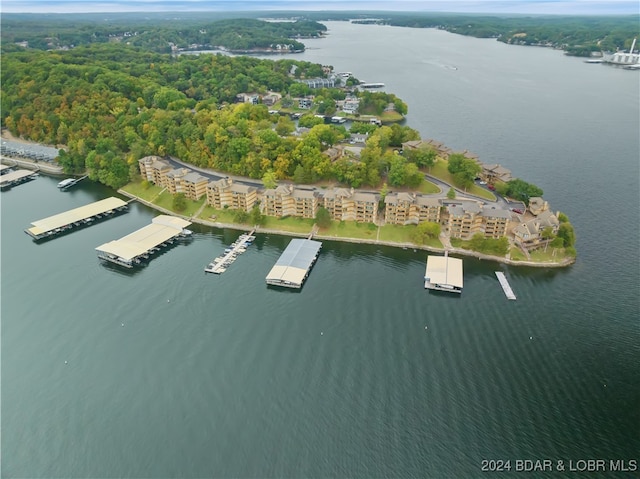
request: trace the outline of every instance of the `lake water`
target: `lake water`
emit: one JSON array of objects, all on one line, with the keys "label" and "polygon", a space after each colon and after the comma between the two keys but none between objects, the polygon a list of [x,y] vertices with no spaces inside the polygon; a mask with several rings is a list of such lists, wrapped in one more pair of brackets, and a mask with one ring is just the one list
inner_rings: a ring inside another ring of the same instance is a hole
[{"label": "lake water", "polygon": [[[517,176],[541,186],[553,209],[567,213],[577,232],[579,258],[573,267],[557,270],[511,267],[465,257],[463,295],[431,294],[422,288],[426,253],[377,246],[327,242],[302,291],[268,289],[263,280],[290,239],[264,234],[221,276],[206,276],[202,269],[241,233],[195,226],[195,240],[170,249],[141,270],[124,271],[99,264],[94,247],[147,225],[157,213],[136,203],[129,213],[42,244],[35,244],[23,231],[31,222],[114,194],[110,189],[84,181],[64,194],[55,187],[58,179],[42,177],[1,194],[2,302],[2,477],[479,477],[483,460],[512,460],[512,470],[501,477],[521,477],[514,469],[516,460],[638,459],[640,448],[640,326],[640,212],[639,73],[588,63],[549,49],[518,47],[436,31],[330,22],[326,39],[305,41],[309,50],[292,58],[332,65],[369,82],[381,82],[409,104],[407,125],[458,150],[468,149],[486,163],[501,163]],[[518,300],[507,301],[493,273],[505,271]],[[558,477],[557,471],[535,477]]]}]

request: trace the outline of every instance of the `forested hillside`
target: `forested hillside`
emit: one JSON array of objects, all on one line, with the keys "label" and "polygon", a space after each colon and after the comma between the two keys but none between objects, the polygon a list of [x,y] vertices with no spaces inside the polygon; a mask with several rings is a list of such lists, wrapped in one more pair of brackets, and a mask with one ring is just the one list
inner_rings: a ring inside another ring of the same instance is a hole
[{"label": "forested hillside", "polygon": [[[137,159],[147,155],[174,155],[192,164],[259,179],[268,171],[273,171],[278,179],[293,178],[300,182],[312,182],[327,178],[337,178],[354,186],[365,184],[376,185],[390,164],[387,147],[419,136],[409,128],[396,125],[378,129],[363,152],[363,161],[340,160],[332,163],[324,151],[346,136],[345,128],[316,123],[302,138],[291,135],[295,126],[289,117],[270,114],[266,106],[234,102],[238,93],[274,91],[286,96],[292,85],[300,86],[290,72],[295,69],[295,77],[314,76],[322,72],[320,65],[290,60],[269,61],[255,58],[212,55],[171,57],[120,44],[97,44],[66,51],[47,52],[35,50],[3,53],[2,58],[1,121],[13,134],[39,142],[68,146],[58,159],[68,172],[88,171],[91,178],[115,188],[127,183],[137,170]],[[392,94],[367,92],[364,102],[375,107],[382,100],[396,104],[405,113],[407,106]],[[335,96],[333,91],[315,90],[315,101],[320,104]]]},{"label": "forested hillside", "polygon": [[289,51],[303,51],[305,47],[298,39],[318,37],[326,31],[326,26],[313,21],[271,22],[248,18],[223,19],[213,21],[181,22],[177,26],[175,22],[161,21],[157,24],[149,24],[137,15],[132,15],[129,19],[123,18],[95,21],[94,15],[45,18],[40,16],[10,15],[2,19],[2,40],[4,45],[19,42],[26,42],[30,48],[45,49],[71,48],[94,43],[122,42],[160,53],[170,53],[172,48],[187,49],[192,46],[205,47],[223,47],[231,51],[247,51],[259,49],[276,49],[276,45],[287,46]]}]

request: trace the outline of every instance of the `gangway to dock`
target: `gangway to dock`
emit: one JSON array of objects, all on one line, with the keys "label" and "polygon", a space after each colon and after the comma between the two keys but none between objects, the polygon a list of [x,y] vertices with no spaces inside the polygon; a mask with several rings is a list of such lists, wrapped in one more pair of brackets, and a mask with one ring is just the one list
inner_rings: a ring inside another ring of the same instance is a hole
[{"label": "gangway to dock", "polygon": [[205,267],[204,271],[208,273],[220,274],[224,273],[231,264],[236,260],[238,255],[246,251],[246,248],[251,245],[255,238],[254,234],[255,228],[248,233],[243,234],[233,243],[227,248],[223,254],[217,257]]},{"label": "gangway to dock", "polygon": [[516,297],[509,284],[503,272],[497,271],[495,273],[506,296],[509,300],[516,300]]},{"label": "gangway to dock", "polygon": [[59,182],[56,186],[62,191],[64,191],[68,189],[76,184],[82,180],[88,177],[88,175],[85,175],[79,178],[68,178]]}]

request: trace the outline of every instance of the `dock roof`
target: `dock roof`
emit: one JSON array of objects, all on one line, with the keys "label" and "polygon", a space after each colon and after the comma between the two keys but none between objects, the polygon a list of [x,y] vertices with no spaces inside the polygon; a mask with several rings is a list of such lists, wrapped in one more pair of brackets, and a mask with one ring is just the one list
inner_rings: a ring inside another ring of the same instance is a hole
[{"label": "dock roof", "polygon": [[106,243],[96,248],[96,250],[102,252],[114,255],[127,261],[130,261],[180,234],[182,230],[191,224],[189,221],[179,218],[166,215],[159,215],[152,220],[152,224],[146,226],[120,239]]},{"label": "dock roof", "polygon": [[430,283],[438,285],[445,285],[457,288],[462,289],[463,285],[463,263],[461,259],[444,256],[428,256],[425,277]]},{"label": "dock roof", "polygon": [[36,174],[36,172],[29,170],[22,169],[18,170],[10,171],[0,176],[0,185],[4,186],[5,184],[9,184],[13,182]]},{"label": "dock roof", "polygon": [[36,221],[32,222],[33,227],[27,230],[32,236],[38,236],[48,232],[103,213],[125,206],[127,202],[115,197],[111,197],[77,208],[58,214]]},{"label": "dock roof", "polygon": [[266,277],[267,283],[276,284],[283,284],[301,286],[321,247],[322,243],[318,241],[305,239],[293,239],[289,244],[276,263],[272,268]]}]

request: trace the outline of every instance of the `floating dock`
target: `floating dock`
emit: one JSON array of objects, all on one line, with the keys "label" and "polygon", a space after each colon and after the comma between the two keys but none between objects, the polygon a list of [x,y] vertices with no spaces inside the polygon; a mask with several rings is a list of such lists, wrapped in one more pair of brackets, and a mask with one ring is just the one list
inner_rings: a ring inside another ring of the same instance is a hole
[{"label": "floating dock", "polygon": [[180,218],[165,215],[160,215],[152,219],[152,223],[120,239],[106,243],[96,248],[99,259],[129,268],[142,264],[143,261],[175,241],[178,237],[190,237],[191,231],[184,229],[192,223]]},{"label": "floating dock", "polygon": [[516,297],[511,288],[503,272],[496,271],[495,273],[506,296],[509,300],[516,300]]},{"label": "floating dock", "polygon": [[38,175],[38,173],[30,170],[18,169],[20,170],[13,170],[1,175],[0,176],[0,189],[4,189],[35,179]]},{"label": "floating dock", "polygon": [[114,216],[127,210],[128,204],[124,201],[115,197],[111,197],[40,220],[31,223],[32,227],[24,231],[35,240],[40,240],[65,233],[75,229],[89,225],[98,220]]},{"label": "floating dock", "polygon": [[251,245],[255,238],[253,234],[255,230],[253,230],[249,233],[240,235],[240,237],[226,249],[224,253],[216,258],[205,267],[205,272],[217,274],[221,274],[225,272],[228,267],[236,260],[238,255],[246,251],[246,248]]},{"label": "floating dock", "polygon": [[311,239],[293,239],[289,244],[276,263],[272,268],[266,277],[266,284],[271,285],[297,289],[301,288],[318,256],[322,243]]},{"label": "floating dock", "polygon": [[73,186],[83,179],[87,178],[87,175],[86,175],[79,178],[68,178],[59,182],[56,186],[63,191]]},{"label": "floating dock", "polygon": [[461,293],[463,288],[463,264],[461,259],[449,257],[447,252],[444,256],[428,256],[425,275],[425,289],[444,291],[457,293]]}]

